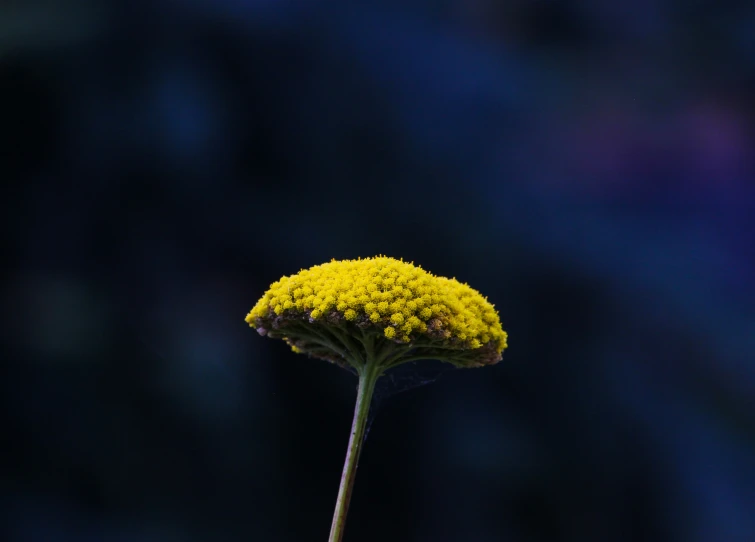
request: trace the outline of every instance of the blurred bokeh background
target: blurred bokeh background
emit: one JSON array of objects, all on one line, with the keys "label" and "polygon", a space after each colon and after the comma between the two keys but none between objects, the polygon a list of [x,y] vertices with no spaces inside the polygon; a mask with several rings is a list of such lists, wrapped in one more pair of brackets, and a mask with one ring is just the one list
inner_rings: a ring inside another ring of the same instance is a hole
[{"label": "blurred bokeh background", "polygon": [[326,540],[350,426],[356,382],[351,374],[258,336],[242,319],[272,280],[329,259],[388,254],[470,283],[496,303],[511,340],[503,362],[491,369],[445,372],[435,383],[394,395],[382,403],[362,458],[346,533],[347,541],[468,542],[596,541],[747,542],[755,536],[755,3],[704,0],[572,1],[541,0],[347,1],[288,0],[6,0],[0,4],[0,162],[5,242],[2,388],[6,469],[1,488],[4,541],[203,542]]}]

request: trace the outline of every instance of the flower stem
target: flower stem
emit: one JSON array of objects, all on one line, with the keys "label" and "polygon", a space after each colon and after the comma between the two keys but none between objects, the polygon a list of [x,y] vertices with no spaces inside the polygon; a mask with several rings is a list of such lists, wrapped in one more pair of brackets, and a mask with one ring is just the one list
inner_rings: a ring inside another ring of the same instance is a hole
[{"label": "flower stem", "polygon": [[330,533],[329,542],[342,542],[346,519],[357,469],[358,462],[362,447],[372,397],[376,382],[382,372],[373,359],[368,359],[366,364],[360,369],[356,403],[350,436]]}]

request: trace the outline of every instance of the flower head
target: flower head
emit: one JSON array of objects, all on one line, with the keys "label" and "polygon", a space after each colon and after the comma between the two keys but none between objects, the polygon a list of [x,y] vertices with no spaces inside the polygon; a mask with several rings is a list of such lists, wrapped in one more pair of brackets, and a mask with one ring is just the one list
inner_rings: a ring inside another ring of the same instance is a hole
[{"label": "flower head", "polygon": [[507,333],[502,329],[496,309],[479,292],[456,280],[436,276],[411,263],[382,256],[371,258],[329,262],[283,277],[272,285],[246,317],[246,321],[261,334],[286,340],[296,352],[305,353],[343,365],[359,368],[372,359],[384,369],[406,361],[420,359],[438,359],[462,367],[473,367],[497,363],[507,345]]}]

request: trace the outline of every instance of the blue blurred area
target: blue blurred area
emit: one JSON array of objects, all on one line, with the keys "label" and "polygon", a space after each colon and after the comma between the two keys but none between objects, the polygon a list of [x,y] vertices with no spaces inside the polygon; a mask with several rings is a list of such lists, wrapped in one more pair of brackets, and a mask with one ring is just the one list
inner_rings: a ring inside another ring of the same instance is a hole
[{"label": "blue blurred area", "polygon": [[388,254],[470,283],[498,306],[512,345],[496,368],[447,372],[435,383],[383,400],[364,453],[346,534],[347,540],[466,541],[617,541],[743,542],[755,540],[755,9],[747,2],[445,1],[384,2],[212,0],[156,1],[32,0],[0,4],[0,161],[8,260],[2,292],[5,358],[1,378],[11,470],[2,487],[8,541],[148,541],[325,540],[330,523],[354,401],[354,376],[257,336],[242,319],[272,280],[329,259]]}]

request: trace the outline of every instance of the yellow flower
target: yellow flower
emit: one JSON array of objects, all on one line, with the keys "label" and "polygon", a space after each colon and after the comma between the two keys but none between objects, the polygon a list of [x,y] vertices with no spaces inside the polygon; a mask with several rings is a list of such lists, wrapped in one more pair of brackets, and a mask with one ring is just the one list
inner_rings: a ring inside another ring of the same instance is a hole
[{"label": "yellow flower", "polygon": [[309,268],[275,282],[246,316],[246,321],[263,335],[285,339],[295,350],[344,365],[360,367],[370,362],[372,357],[384,364],[386,368],[410,359],[438,359],[464,367],[487,365],[498,362],[507,344],[507,333],[502,329],[496,309],[476,290],[455,280],[436,276],[411,263],[383,256],[371,258],[330,262]]},{"label": "yellow flower", "polygon": [[282,278],[272,284],[244,319],[262,335],[284,340],[294,352],[326,360],[354,370],[358,376],[357,399],[348,450],[329,540],[340,542],[360,450],[363,444],[370,407],[377,382],[386,370],[409,361],[428,359],[440,360],[461,367],[476,367],[498,363],[507,344],[507,337],[494,306],[476,290],[454,279],[436,276],[411,263],[383,256],[370,258],[327,262]]}]

